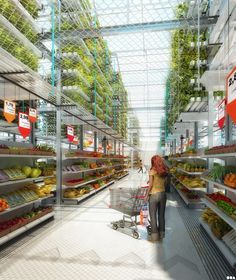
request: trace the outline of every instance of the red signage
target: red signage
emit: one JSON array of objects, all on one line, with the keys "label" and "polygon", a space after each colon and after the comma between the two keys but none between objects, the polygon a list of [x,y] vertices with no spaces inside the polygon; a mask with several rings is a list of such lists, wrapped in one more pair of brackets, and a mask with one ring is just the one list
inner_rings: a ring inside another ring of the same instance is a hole
[{"label": "red signage", "polygon": [[232,119],[235,124],[236,122],[236,66],[229,74],[226,79],[226,110],[229,115]]},{"label": "red signage", "polygon": [[67,126],[67,137],[70,142],[73,142],[74,138],[74,128],[71,126]]},{"label": "red signage", "polygon": [[223,101],[222,99],[218,105],[218,114],[217,118],[218,126],[221,128],[219,129],[223,129],[225,121],[225,105],[226,101],[224,98]]},{"label": "red signage", "polygon": [[3,111],[4,116],[8,123],[10,123],[15,119],[16,115],[16,103],[11,101],[5,100],[4,103],[4,113]]},{"label": "red signage", "polygon": [[25,138],[29,136],[30,135],[31,127],[29,120],[29,117],[27,113],[25,113],[19,112],[18,118],[19,117],[18,125],[18,129],[21,135]]},{"label": "red signage", "polygon": [[35,123],[37,120],[37,110],[33,108],[29,108],[29,120],[31,123]]}]

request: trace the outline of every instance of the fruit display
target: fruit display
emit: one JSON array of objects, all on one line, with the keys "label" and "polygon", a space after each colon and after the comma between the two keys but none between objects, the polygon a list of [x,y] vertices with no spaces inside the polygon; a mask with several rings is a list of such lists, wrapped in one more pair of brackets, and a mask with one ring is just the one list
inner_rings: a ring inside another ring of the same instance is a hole
[{"label": "fruit display", "polygon": [[230,173],[231,174],[226,174],[224,178],[224,184],[232,188],[236,189],[236,174]]},{"label": "fruit display", "polygon": [[31,148],[13,147],[9,147],[5,145],[0,145],[0,154],[11,154],[34,155],[42,155],[51,156],[55,155],[55,152],[53,148],[47,145],[39,145],[35,147]]},{"label": "fruit display", "polygon": [[197,177],[190,176],[184,175],[176,174],[176,178],[180,181],[179,182],[188,188],[194,189],[197,188],[205,188],[206,186],[206,184],[201,178]]},{"label": "fruit display", "polygon": [[115,158],[124,159],[127,157],[120,155],[114,155],[112,154],[106,155],[102,153],[96,152],[84,151],[78,150],[77,150],[70,151],[65,154],[65,157],[83,157],[90,158],[88,157],[95,158]]},{"label": "fruit display", "polygon": [[233,145],[226,145],[216,146],[209,149],[206,149],[205,152],[206,155],[215,154],[229,153],[233,153],[236,152],[236,144],[231,144]]},{"label": "fruit display", "polygon": [[35,209],[32,209],[31,211],[20,216],[3,222],[0,222],[0,238],[8,234],[9,233],[14,231],[19,228],[24,226],[29,223],[53,211],[52,207],[39,207]]},{"label": "fruit display", "polygon": [[26,187],[24,187],[15,191],[0,195],[1,199],[3,199],[8,203],[10,208],[12,208],[25,203],[33,201],[38,199],[40,197],[34,191]]},{"label": "fruit display", "polygon": [[194,193],[190,190],[185,187],[181,184],[177,184],[176,187],[190,202],[200,202],[200,196],[198,194]]},{"label": "fruit display", "polygon": [[10,180],[9,176],[2,170],[0,170],[0,183],[6,182]]},{"label": "fruit display", "polygon": [[208,208],[204,210],[202,214],[202,219],[208,224],[211,229],[212,233],[219,239],[222,239],[224,236],[225,235],[230,232],[232,228],[222,219],[214,212],[210,209]]},{"label": "fruit display", "polygon": [[86,187],[75,189],[70,189],[70,188],[65,190],[63,194],[64,198],[78,198],[84,195],[85,194],[89,193],[91,190],[91,186],[86,186]]},{"label": "fruit display", "polygon": [[54,185],[53,184],[49,184],[45,185],[47,184],[42,185],[38,186],[40,185],[34,184],[32,183],[27,186],[27,188],[34,191],[40,198],[42,197],[49,196],[52,191],[54,187]]},{"label": "fruit display", "polygon": [[206,198],[209,199],[213,203],[220,209],[225,213],[231,217],[231,218],[236,219],[236,205],[231,199],[219,192],[216,193],[208,194],[207,193]]},{"label": "fruit display", "polygon": [[9,180],[16,180],[25,179],[27,177],[21,169],[17,167],[13,167],[11,168],[7,168],[2,171],[9,177]]},{"label": "fruit display", "polygon": [[8,202],[4,199],[1,199],[0,197],[0,212],[2,212],[9,208],[9,206]]},{"label": "fruit display", "polygon": [[42,171],[41,176],[53,176],[55,174],[56,170],[56,166],[55,164],[51,164],[44,162],[37,162],[36,161],[35,166],[38,168]]},{"label": "fruit display", "polygon": [[187,172],[204,172],[206,169],[206,167],[202,165],[197,164],[183,163],[178,163],[177,165],[177,169],[178,168],[185,170]]}]

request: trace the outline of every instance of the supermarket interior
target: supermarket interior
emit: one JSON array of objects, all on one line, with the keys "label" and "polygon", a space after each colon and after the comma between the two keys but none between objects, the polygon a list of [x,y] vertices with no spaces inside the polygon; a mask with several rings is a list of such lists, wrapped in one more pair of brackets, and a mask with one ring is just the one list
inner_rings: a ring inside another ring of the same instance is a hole
[{"label": "supermarket interior", "polygon": [[100,280],[213,280],[236,279],[236,84],[236,0],[0,0],[0,280],[56,280],[61,279]]}]

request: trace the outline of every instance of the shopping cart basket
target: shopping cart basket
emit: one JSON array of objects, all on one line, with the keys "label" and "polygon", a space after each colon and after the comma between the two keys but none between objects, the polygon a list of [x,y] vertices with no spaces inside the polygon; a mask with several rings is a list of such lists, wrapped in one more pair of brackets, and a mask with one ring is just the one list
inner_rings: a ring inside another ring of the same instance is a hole
[{"label": "shopping cart basket", "polygon": [[148,191],[148,187],[141,187],[136,189],[128,188],[110,188],[110,208],[118,211],[123,213],[123,219],[118,221],[111,222],[112,227],[114,230],[123,229],[127,231],[132,236],[137,239],[139,238],[137,218],[140,214],[140,211],[144,203],[144,199],[146,196]]}]

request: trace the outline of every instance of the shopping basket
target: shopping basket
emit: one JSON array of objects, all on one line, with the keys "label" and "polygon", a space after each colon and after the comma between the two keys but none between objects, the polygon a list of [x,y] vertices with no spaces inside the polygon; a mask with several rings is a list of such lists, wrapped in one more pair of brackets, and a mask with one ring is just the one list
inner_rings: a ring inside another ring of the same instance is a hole
[{"label": "shopping basket", "polygon": [[148,191],[148,187],[141,187],[139,188],[110,188],[110,208],[118,211],[123,213],[123,219],[118,221],[111,222],[112,228],[115,230],[122,229],[127,232],[138,240],[139,236],[137,225],[138,225],[137,220],[137,216],[139,216],[146,196]]}]

